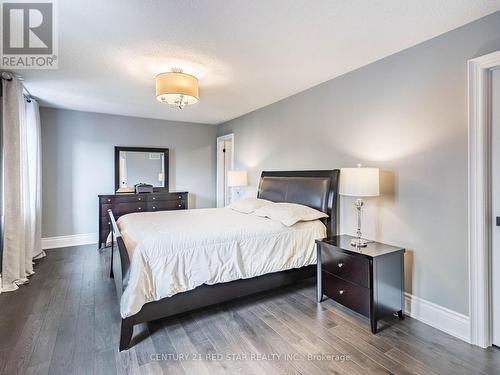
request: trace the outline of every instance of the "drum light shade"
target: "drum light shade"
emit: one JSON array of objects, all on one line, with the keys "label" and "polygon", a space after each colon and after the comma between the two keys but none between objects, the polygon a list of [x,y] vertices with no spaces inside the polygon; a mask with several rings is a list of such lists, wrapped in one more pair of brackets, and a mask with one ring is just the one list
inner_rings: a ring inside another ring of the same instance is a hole
[{"label": "drum light shade", "polygon": [[245,171],[231,170],[232,171],[228,171],[228,186],[231,187],[246,186],[247,184],[247,172]]},{"label": "drum light shade", "polygon": [[379,168],[363,168],[359,167],[357,168],[342,168],[340,178],[339,194],[349,196],[361,197],[378,196],[379,194]]},{"label": "drum light shade", "polygon": [[177,71],[172,71],[159,74],[155,77],[156,83],[156,96],[158,101],[183,109],[185,106],[197,103],[199,99],[198,83],[198,79],[191,75]]}]

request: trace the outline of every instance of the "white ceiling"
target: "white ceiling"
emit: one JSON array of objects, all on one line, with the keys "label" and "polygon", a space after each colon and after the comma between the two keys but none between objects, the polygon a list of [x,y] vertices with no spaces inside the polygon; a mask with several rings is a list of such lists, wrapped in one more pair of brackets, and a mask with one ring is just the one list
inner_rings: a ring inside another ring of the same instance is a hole
[{"label": "white ceiling", "polygon": [[[124,115],[215,124],[223,122],[269,104],[477,19],[500,9],[500,0],[209,0],[141,0],[59,0],[59,70],[19,70],[27,87],[45,106]],[[154,75],[168,70],[178,66],[200,79],[200,102],[181,111],[156,101],[154,94]]]}]

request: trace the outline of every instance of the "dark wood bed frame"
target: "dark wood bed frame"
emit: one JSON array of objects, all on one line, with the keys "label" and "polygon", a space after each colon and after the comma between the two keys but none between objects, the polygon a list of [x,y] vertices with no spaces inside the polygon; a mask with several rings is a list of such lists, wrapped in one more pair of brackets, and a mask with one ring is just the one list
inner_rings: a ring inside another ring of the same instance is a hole
[{"label": "dark wood bed frame", "polygon": [[[267,274],[247,279],[242,279],[214,285],[203,285],[191,290],[145,304],[137,314],[121,320],[121,331],[119,347],[120,351],[129,349],[132,337],[134,325],[167,317],[241,297],[291,284],[300,280],[314,276],[315,272],[315,264],[305,267]],[[284,171],[262,172],[257,197],[275,202],[286,202],[302,204],[319,210],[328,214],[328,218],[324,219],[328,236],[335,235],[337,231],[337,210],[339,170],[322,170],[318,171]],[[115,239],[112,245],[112,266],[111,275],[114,279],[119,302],[127,284],[130,262],[126,247],[111,210],[108,210]]]}]

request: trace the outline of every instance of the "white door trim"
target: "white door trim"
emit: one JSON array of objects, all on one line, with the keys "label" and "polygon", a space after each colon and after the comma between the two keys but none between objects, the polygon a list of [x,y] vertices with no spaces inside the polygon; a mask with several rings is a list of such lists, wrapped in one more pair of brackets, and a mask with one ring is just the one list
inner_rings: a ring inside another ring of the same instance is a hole
[{"label": "white door trim", "polygon": [[231,159],[231,170],[234,166],[234,133],[233,133],[218,137],[217,138],[217,191],[217,207],[225,207],[224,196],[224,192],[223,194],[225,188],[224,183],[224,175],[220,171],[224,169],[223,166],[224,159],[220,157],[223,147],[224,149],[224,141],[228,140],[232,140]]},{"label": "white door trim", "polygon": [[491,70],[500,66],[500,50],[468,61],[468,105],[469,109],[468,130],[468,203],[469,219],[468,228],[469,288],[469,306],[471,337],[471,343],[484,348],[492,345],[491,286],[491,272],[490,268],[491,248],[491,148],[490,140],[491,130]]}]

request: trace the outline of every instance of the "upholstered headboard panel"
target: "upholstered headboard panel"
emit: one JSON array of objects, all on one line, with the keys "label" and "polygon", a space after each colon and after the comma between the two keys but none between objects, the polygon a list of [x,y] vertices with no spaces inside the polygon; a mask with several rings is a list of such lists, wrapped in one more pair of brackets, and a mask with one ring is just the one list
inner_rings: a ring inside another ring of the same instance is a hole
[{"label": "upholstered headboard panel", "polygon": [[329,236],[336,234],[337,220],[337,210],[339,170],[326,170],[314,171],[266,171],[262,172],[257,196],[262,199],[266,199],[275,202],[284,202],[302,204],[319,210],[328,214],[329,218],[325,220]]}]

